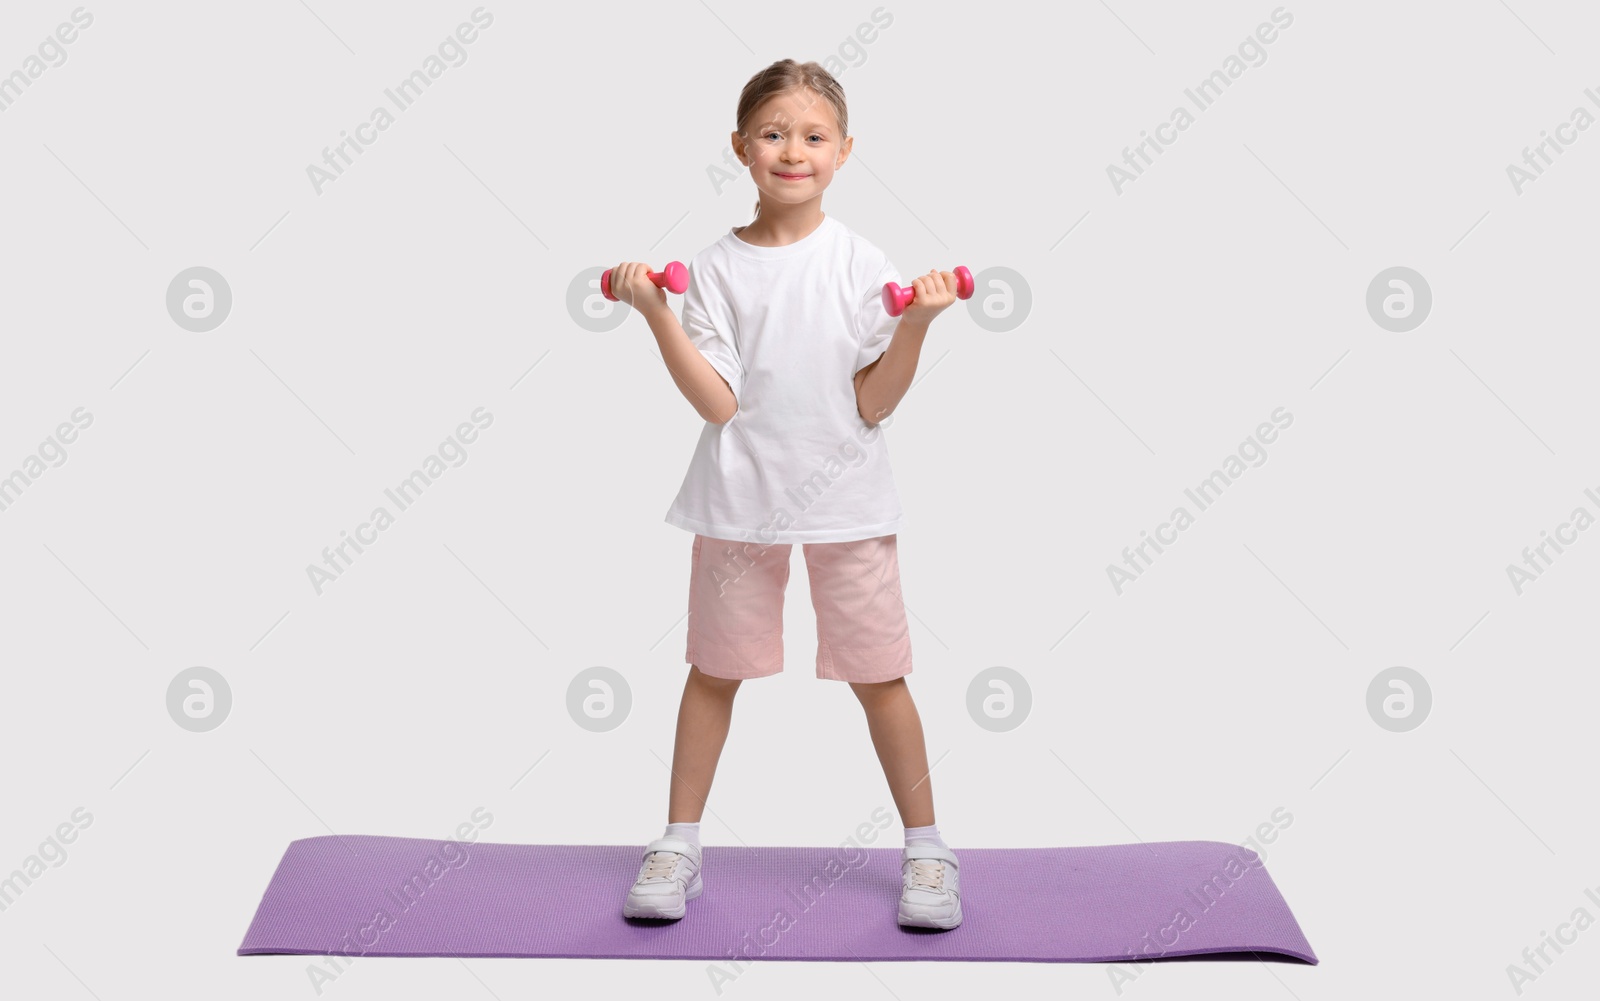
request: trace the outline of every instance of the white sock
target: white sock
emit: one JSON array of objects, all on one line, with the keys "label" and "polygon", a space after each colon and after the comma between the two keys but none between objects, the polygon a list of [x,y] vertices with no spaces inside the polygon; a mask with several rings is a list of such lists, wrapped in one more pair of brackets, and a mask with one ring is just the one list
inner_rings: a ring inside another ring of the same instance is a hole
[{"label": "white sock", "polygon": [[914,844],[934,845],[943,848],[949,848],[938,834],[937,825],[929,825],[921,827],[905,827],[905,842],[907,846]]},{"label": "white sock", "polygon": [[700,822],[680,822],[667,824],[663,837],[676,837],[700,847],[699,834]]}]

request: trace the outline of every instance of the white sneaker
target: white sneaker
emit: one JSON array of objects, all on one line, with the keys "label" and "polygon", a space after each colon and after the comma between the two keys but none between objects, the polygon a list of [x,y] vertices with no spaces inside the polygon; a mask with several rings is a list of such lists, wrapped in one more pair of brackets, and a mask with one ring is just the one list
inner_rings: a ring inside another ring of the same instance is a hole
[{"label": "white sneaker", "polygon": [[663,837],[650,842],[646,847],[643,862],[636,880],[626,898],[622,913],[627,917],[678,919],[686,914],[686,901],[698,897],[703,888],[700,872],[702,851],[699,846],[679,838]]},{"label": "white sneaker", "polygon": [[897,920],[900,925],[947,929],[957,927],[962,921],[960,898],[958,861],[953,851],[933,845],[907,845],[902,852],[903,888]]}]

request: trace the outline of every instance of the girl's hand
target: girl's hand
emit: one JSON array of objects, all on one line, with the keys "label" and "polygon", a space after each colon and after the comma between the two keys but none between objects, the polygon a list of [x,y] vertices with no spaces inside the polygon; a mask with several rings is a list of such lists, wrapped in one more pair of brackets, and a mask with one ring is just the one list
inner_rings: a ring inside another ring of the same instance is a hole
[{"label": "girl's hand", "polygon": [[658,307],[667,308],[667,296],[665,290],[655,285],[649,278],[650,266],[641,262],[624,262],[612,269],[610,280],[611,293],[621,301],[642,312],[647,312]]},{"label": "girl's hand", "polygon": [[913,279],[914,299],[902,312],[902,318],[927,327],[935,316],[955,302],[957,298],[958,282],[954,272],[942,272],[932,268],[927,275]]}]

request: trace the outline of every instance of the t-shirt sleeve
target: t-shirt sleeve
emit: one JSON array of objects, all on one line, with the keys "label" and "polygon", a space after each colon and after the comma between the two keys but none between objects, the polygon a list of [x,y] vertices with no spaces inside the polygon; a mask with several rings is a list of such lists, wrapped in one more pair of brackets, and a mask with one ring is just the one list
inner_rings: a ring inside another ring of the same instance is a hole
[{"label": "t-shirt sleeve", "polygon": [[898,270],[886,258],[881,268],[863,292],[863,299],[857,303],[857,333],[858,353],[852,376],[879,358],[887,348],[900,319],[889,314],[882,304],[882,290],[885,283],[900,280]]},{"label": "t-shirt sleeve", "polygon": [[691,261],[690,268],[690,281],[683,300],[682,325],[689,339],[728,384],[737,402],[742,396],[742,366],[732,334],[730,313],[718,289],[712,286],[702,273],[697,273]]}]

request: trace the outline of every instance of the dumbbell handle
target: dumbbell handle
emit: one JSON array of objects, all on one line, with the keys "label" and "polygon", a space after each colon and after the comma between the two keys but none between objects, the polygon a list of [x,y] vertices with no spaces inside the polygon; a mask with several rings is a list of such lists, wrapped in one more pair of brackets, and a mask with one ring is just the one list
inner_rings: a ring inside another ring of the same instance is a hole
[{"label": "dumbbell handle", "polygon": [[[683,294],[689,285],[689,270],[680,262],[674,261],[667,264],[662,272],[649,272],[648,277],[655,285],[675,294]],[[610,291],[610,276],[612,269],[608,269],[601,275],[601,289],[603,297],[611,301],[620,301]]]},{"label": "dumbbell handle", "polygon": [[[915,287],[902,287],[893,282],[887,282],[883,288],[882,299],[886,311],[892,316],[899,316],[915,298]],[[957,266],[953,270],[958,282],[957,296],[963,300],[968,299],[973,295],[975,287],[973,276],[967,266]]]}]

